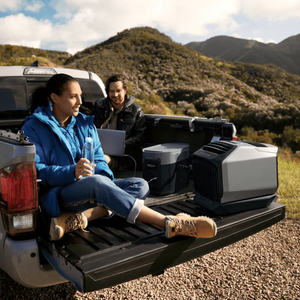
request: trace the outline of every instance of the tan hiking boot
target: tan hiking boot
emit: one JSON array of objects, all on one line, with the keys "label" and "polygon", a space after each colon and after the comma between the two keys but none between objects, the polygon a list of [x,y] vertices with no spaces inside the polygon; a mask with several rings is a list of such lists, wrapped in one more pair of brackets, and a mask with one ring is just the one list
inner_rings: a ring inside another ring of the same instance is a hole
[{"label": "tan hiking boot", "polygon": [[58,218],[51,218],[50,231],[49,233],[51,241],[55,241],[61,239],[66,233],[74,231],[78,229],[80,229],[84,230],[87,226],[88,222],[86,217],[85,217],[83,213],[64,212],[63,211]]},{"label": "tan hiking boot", "polygon": [[209,238],[214,237],[217,233],[217,227],[215,222],[211,219],[207,217],[202,216],[198,217],[192,217],[187,214],[181,213],[174,216],[166,216],[166,226],[165,237],[169,238],[180,235],[193,237],[204,238]]}]

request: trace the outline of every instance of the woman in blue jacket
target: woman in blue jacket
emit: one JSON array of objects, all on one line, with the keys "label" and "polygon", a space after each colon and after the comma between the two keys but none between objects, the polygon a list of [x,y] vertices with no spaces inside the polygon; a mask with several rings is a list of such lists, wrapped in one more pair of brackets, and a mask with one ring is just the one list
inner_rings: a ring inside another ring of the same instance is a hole
[{"label": "woman in blue jacket", "polygon": [[[87,228],[88,221],[109,216],[112,212],[124,218],[132,224],[137,220],[155,225],[166,230],[166,237],[172,237],[176,235],[183,235],[208,238],[216,235],[217,227],[212,219],[205,217],[191,217],[182,213],[175,216],[165,216],[145,206],[144,201],[149,192],[148,182],[141,178],[114,179],[114,175],[108,166],[91,116],[87,116],[79,112],[82,91],[78,82],[71,76],[64,74],[57,74],[50,78],[45,87],[38,89],[33,95],[33,101],[38,94],[39,106],[32,115],[26,118],[25,123],[22,129],[31,142],[35,143],[36,151],[36,166],[42,186],[41,193],[41,206],[43,211],[51,216],[50,235],[51,240],[59,240],[65,233],[80,229]],[[95,156],[94,175],[88,160],[82,157],[82,149],[86,137],[92,137],[94,144]],[[52,103],[48,106],[48,99]]]}]

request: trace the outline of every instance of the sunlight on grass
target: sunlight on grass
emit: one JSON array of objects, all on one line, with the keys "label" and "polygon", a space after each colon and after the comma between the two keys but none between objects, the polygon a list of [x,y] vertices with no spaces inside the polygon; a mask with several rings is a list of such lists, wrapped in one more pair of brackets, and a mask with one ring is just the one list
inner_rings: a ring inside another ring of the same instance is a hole
[{"label": "sunlight on grass", "polygon": [[45,66],[54,66],[54,64],[48,59],[44,57],[36,56],[34,57],[27,57],[13,58],[9,61],[7,61],[3,63],[1,61],[0,66],[29,66],[36,60],[38,60],[39,64]]},{"label": "sunlight on grass", "polygon": [[277,193],[279,197],[278,202],[286,205],[287,217],[293,219],[300,218],[300,164],[294,161],[290,160],[283,159],[279,157],[278,160],[278,171],[279,187]]}]

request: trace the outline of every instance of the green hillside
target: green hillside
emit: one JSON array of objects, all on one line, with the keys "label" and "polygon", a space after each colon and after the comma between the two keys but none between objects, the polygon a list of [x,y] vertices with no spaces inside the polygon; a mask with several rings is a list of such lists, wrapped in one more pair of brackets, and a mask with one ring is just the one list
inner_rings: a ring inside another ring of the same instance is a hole
[{"label": "green hillside", "polygon": [[[66,52],[48,51],[37,49],[5,45],[0,47],[0,60],[2,65],[6,63],[19,64],[23,60],[25,65],[31,64],[37,58],[41,65],[55,65],[92,71],[99,75],[104,81],[113,73],[123,73],[129,81],[129,93],[136,97],[138,103],[142,105],[146,113],[171,114],[204,117],[212,117],[218,115],[228,119],[235,124],[242,137],[266,141],[285,147],[290,147],[294,152],[300,150],[300,77],[288,73],[272,64],[262,65],[229,62],[206,56],[192,49],[172,41],[169,37],[153,28],[145,27],[141,27],[123,31],[103,42],[88,48],[72,56]],[[7,55],[8,47],[12,47],[11,54]]]},{"label": "green hillside", "polygon": [[300,128],[299,114],[300,104],[299,98],[300,92],[300,77],[288,73],[274,65],[259,65],[227,62],[217,59],[205,56],[196,51],[174,42],[165,35],[152,28],[144,27],[124,31],[102,43],[89,48],[73,56],[66,61],[66,66],[94,71],[104,80],[112,73],[121,72],[130,80],[132,93],[136,96],[146,100],[148,95],[154,95],[162,98],[173,112],[193,116],[211,117],[215,115],[220,115],[233,121],[240,130],[246,124],[258,130],[266,129],[281,134],[286,126]]},{"label": "green hillside", "polygon": [[35,48],[26,47],[10,45],[0,45],[0,66],[6,66],[19,65],[24,66],[31,65],[37,59],[41,65],[48,66],[63,65],[67,59],[72,55],[70,53],[59,51],[43,50]]}]

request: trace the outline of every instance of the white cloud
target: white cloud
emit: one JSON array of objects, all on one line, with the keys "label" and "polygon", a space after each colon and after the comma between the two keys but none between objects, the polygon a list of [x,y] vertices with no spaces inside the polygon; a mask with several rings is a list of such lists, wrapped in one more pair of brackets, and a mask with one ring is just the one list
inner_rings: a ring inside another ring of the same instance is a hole
[{"label": "white cloud", "polygon": [[266,18],[273,21],[276,20],[284,20],[295,17],[300,18],[300,0],[284,0],[286,1],[278,0],[267,0],[263,1],[261,0],[241,0],[242,6],[242,13],[250,18],[255,19]]},{"label": "white cloud", "polygon": [[220,28],[224,31],[231,29],[237,28],[238,24],[233,20],[233,15],[239,12],[239,0],[216,0],[207,5],[207,0],[189,0],[187,3],[180,0],[154,0],[150,1],[142,0],[124,0],[121,2],[117,0],[112,0],[108,2],[105,0],[66,0],[62,1],[54,0],[50,3],[57,11],[56,19],[64,18],[65,24],[55,26],[57,35],[67,43],[69,52],[73,53],[80,50],[89,45],[99,42],[112,36],[119,32],[133,27],[142,26],[158,27],[163,31],[168,31],[178,36],[185,34],[190,35],[208,35],[211,31],[210,26],[216,28]]},{"label": "white cloud", "polygon": [[257,37],[255,38],[248,38],[249,40],[253,40],[257,41],[261,43],[264,43],[264,41],[261,37]]},{"label": "white cloud", "polygon": [[37,12],[45,5],[42,1],[36,0],[34,0],[27,4],[27,5],[25,9],[25,10],[33,12]]},{"label": "white cloud", "polygon": [[1,0],[0,5],[0,11],[5,12],[18,12],[22,11],[22,9],[33,12],[38,12],[45,4],[41,1],[43,0]]},{"label": "white cloud", "polygon": [[[72,1],[71,3],[68,3],[68,1],[62,0],[51,0],[49,4],[49,6],[53,8],[56,12],[56,14],[52,17],[59,20],[60,19],[71,19],[73,15],[77,10],[76,6],[72,5]],[[85,1],[81,3],[84,4],[87,2]]]},{"label": "white cloud", "polygon": [[2,0],[0,3],[0,11],[2,12],[11,11],[15,11],[19,10],[22,6],[22,0]]},{"label": "white cloud", "polygon": [[[42,45],[60,45],[58,50],[62,50],[74,53],[109,38],[126,29],[141,26],[148,26],[156,28],[171,35],[179,38],[183,36],[205,38],[215,35],[232,35],[237,37],[244,36],[243,31],[257,20],[281,20],[285,18],[300,17],[300,0],[285,0],[284,5],[281,0],[215,0],[211,1],[205,0],[191,0],[187,1],[179,0],[109,0],[52,0],[48,1],[44,0],[0,0],[0,11],[19,11],[23,9],[35,12],[39,11],[43,5],[49,5],[55,10],[55,15],[49,20],[37,20],[21,14],[0,18],[0,28],[6,28],[0,35],[0,43],[12,43],[35,47]],[[260,33],[248,29],[247,35],[258,36],[257,40],[264,42],[261,37],[268,39],[263,33],[263,27]],[[238,15],[239,23],[235,20]]]},{"label": "white cloud", "polygon": [[[150,6],[147,8],[149,21],[156,24],[165,30],[172,31],[178,35],[186,34],[191,35],[207,35],[210,31],[209,26],[214,26],[218,28],[222,28],[223,31],[236,28],[238,24],[233,20],[233,15],[238,12],[238,0],[218,1],[210,1],[208,6],[206,0],[191,0],[187,2],[167,0],[168,1],[162,1],[156,0],[154,4],[154,9]],[[153,10],[160,5],[160,9],[159,13],[153,14]]]},{"label": "white cloud", "polygon": [[235,34],[231,34],[231,36],[237,38],[241,38],[239,34],[237,33],[233,33]]},{"label": "white cloud", "polygon": [[251,40],[253,40],[258,41],[258,42],[267,44],[270,43],[276,43],[276,41],[272,39],[270,39],[266,41],[264,41],[264,39],[260,37],[256,37],[254,38],[250,37],[246,39]]},{"label": "white cloud", "polygon": [[46,37],[51,37],[52,31],[52,24],[48,21],[38,21],[34,18],[28,17],[23,14],[19,14],[6,17],[0,19],[0,28],[7,28],[1,31],[0,40],[0,44],[5,44],[20,45],[37,48],[40,48],[42,40]]}]

